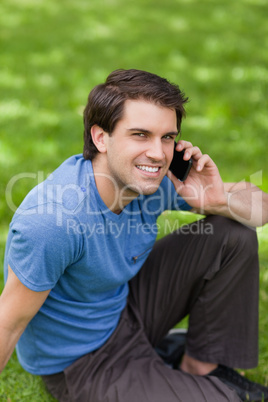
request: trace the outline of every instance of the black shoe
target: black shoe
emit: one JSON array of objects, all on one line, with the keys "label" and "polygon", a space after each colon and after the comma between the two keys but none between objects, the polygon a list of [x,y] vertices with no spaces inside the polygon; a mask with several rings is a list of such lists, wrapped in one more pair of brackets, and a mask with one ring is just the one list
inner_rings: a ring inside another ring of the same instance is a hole
[{"label": "black shoe", "polygon": [[231,368],[227,367],[223,365],[219,365],[216,369],[209,373],[208,375],[217,377],[224,383],[231,388],[234,389],[242,401],[246,401],[263,402],[268,401],[268,388],[257,383],[252,382]]},{"label": "black shoe", "polygon": [[186,329],[172,329],[156,348],[157,352],[167,365],[168,365],[174,369],[178,369],[180,362],[185,350],[185,347],[187,331]]}]

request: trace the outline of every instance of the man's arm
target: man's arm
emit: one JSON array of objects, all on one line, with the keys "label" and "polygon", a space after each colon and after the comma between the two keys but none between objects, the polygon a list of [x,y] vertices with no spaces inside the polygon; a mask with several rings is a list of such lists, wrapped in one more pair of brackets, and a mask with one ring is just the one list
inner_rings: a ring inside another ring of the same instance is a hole
[{"label": "man's arm", "polygon": [[169,171],[167,175],[172,181],[177,191],[192,207],[192,212],[200,213],[206,215],[212,214],[225,216],[250,226],[262,226],[268,222],[268,195],[252,184],[243,182],[239,183],[223,183],[217,167],[211,158],[207,155],[203,155],[198,147],[193,147],[192,144],[186,141],[179,141],[177,148],[179,150],[185,149],[185,159],[193,158],[193,166],[186,181],[182,183]]},{"label": "man's arm", "polygon": [[268,194],[263,192],[261,189],[249,182],[241,182],[239,183],[224,183],[224,187],[226,194],[226,204],[212,210],[211,213],[225,216],[238,221],[247,225],[255,227],[262,226],[268,222]]},{"label": "man's arm", "polygon": [[0,372],[3,370],[9,359],[19,339],[30,320],[31,320],[38,311],[46,299],[50,291],[50,290],[38,292],[33,291],[29,289],[21,283],[10,267],[9,266],[7,282],[4,289],[0,297],[0,318],[1,316],[0,325]]}]

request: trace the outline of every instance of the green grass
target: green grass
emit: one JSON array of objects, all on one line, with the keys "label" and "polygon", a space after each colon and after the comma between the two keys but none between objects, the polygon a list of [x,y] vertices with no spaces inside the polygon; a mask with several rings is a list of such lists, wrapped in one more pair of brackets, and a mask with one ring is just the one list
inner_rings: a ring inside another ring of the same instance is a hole
[{"label": "green grass", "polygon": [[22,369],[17,360],[15,353],[14,353],[7,366],[1,375],[0,388],[0,400],[8,402],[51,402],[56,401],[46,390],[42,380],[39,376],[34,376],[28,373]]},{"label": "green grass", "polygon": [[[3,261],[4,246],[9,223],[16,208],[30,189],[58,166],[67,157],[82,150],[82,111],[91,88],[105,79],[109,72],[117,68],[140,68],[162,75],[179,84],[190,99],[187,109],[187,119],[183,122],[182,136],[199,146],[203,152],[210,154],[216,162],[225,181],[250,180],[268,192],[268,176],[266,159],[268,119],[267,115],[268,63],[268,29],[267,20],[268,6],[266,0],[168,0],[164,2],[159,0],[90,0],[64,0],[57,2],[50,0],[2,0],[0,18],[1,59],[0,82],[0,261]],[[40,379],[23,372],[14,355],[0,378],[0,399],[4,401],[52,401],[45,391]],[[261,278],[260,299],[260,363],[258,368],[247,372],[250,378],[268,384],[268,342],[267,338],[268,284],[268,232],[266,227],[259,230]],[[188,215],[166,215],[160,218],[162,236],[166,218],[184,223],[193,218]],[[3,286],[2,269],[0,275],[0,286]]]}]

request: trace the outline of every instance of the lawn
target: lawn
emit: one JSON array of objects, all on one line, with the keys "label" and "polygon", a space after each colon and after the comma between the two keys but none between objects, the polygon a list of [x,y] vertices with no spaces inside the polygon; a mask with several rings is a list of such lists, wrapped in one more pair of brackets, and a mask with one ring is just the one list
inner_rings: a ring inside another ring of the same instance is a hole
[{"label": "lawn", "polygon": [[[110,71],[119,68],[139,68],[159,74],[180,85],[190,99],[187,109],[187,117],[182,126],[182,137],[190,140],[215,160],[225,181],[249,180],[268,192],[268,170],[266,158],[268,119],[268,26],[267,22],[268,8],[266,0],[143,0],[74,0],[2,0],[0,18],[1,56],[0,79],[0,259],[2,267],[5,241],[9,223],[16,208],[31,188],[42,180],[70,155],[82,152],[83,138],[82,112],[89,92],[93,86],[104,80]],[[258,229],[260,249],[260,351],[258,368],[245,372],[248,377],[268,385],[268,318],[268,226]],[[46,392],[39,378],[26,373],[21,369],[14,354],[0,378],[0,401],[53,401]],[[159,220],[163,228],[167,219],[176,224],[182,224],[194,218],[188,214],[166,213]],[[0,287],[3,287],[2,268],[0,274]]]}]

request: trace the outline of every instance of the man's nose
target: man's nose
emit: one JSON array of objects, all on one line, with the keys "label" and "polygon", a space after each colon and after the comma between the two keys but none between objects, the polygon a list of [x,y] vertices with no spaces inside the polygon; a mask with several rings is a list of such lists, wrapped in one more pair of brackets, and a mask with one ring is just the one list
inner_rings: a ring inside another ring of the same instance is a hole
[{"label": "man's nose", "polygon": [[157,161],[158,161],[162,160],[165,156],[164,152],[163,151],[163,147],[161,141],[153,141],[155,142],[151,142],[146,152],[146,156],[151,159]]}]

